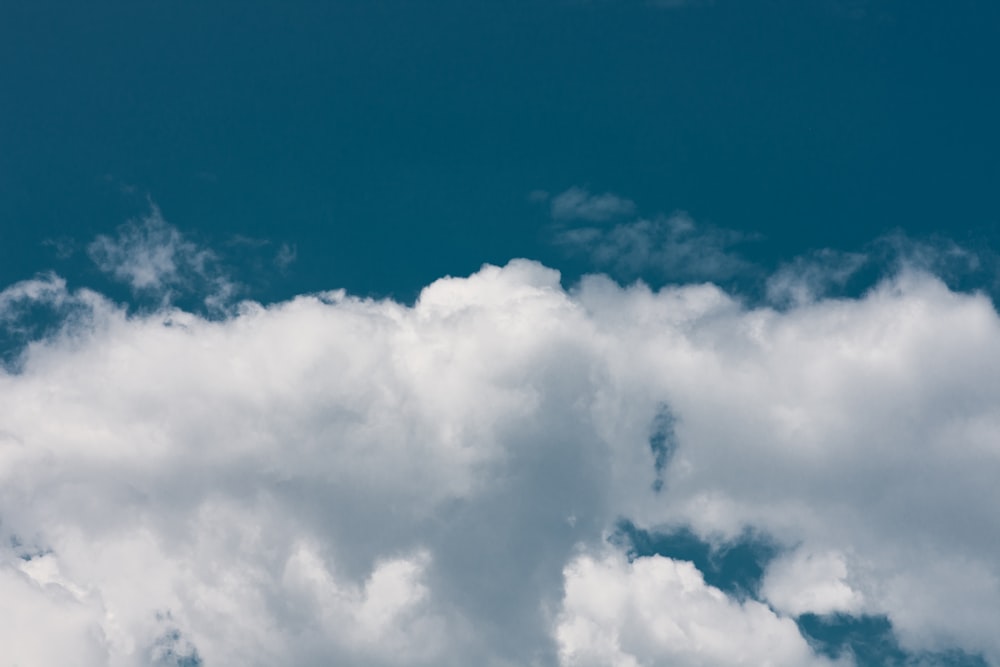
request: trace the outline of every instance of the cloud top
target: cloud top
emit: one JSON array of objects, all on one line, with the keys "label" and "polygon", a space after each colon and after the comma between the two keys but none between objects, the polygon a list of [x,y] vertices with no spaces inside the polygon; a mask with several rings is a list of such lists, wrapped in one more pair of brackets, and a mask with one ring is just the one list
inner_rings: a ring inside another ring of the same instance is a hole
[{"label": "cloud top", "polygon": [[[413,306],[328,291],[266,306],[248,302],[213,320],[169,306],[133,314],[93,291],[71,291],[57,277],[15,285],[0,295],[1,319],[16,323],[28,302],[73,315],[25,347],[18,369],[0,372],[0,588],[8,602],[0,640],[21,663],[133,666],[172,652],[206,664],[494,665],[811,664],[823,664],[796,627],[797,615],[838,612],[885,615],[908,652],[960,649],[1000,663],[996,502],[1000,321],[988,298],[951,291],[931,275],[908,268],[859,299],[792,301],[785,310],[747,306],[710,283],[651,289],[592,276],[566,291],[558,273],[534,262],[520,260],[427,285]],[[642,527],[686,527],[706,541],[726,541],[750,529],[771,537],[784,551],[767,566],[759,599],[737,597],[708,585],[692,564],[658,555],[630,560],[606,538],[622,516]]]}]

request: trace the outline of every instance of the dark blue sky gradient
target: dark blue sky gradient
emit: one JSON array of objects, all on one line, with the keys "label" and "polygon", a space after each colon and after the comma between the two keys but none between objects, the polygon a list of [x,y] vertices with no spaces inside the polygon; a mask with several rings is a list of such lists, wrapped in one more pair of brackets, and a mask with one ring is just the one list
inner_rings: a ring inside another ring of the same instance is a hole
[{"label": "dark blue sky gradient", "polygon": [[42,241],[63,236],[85,241],[140,212],[147,194],[161,206],[166,220],[219,246],[233,233],[297,244],[299,257],[289,276],[276,276],[261,298],[342,286],[364,294],[393,294],[405,298],[437,276],[472,272],[481,264],[527,255],[575,274],[588,267],[570,262],[548,242],[546,210],[527,201],[528,192],[580,185],[632,198],[643,215],[685,209],[698,221],[763,234],[745,253],[767,265],[817,247],[853,249],[896,227],[914,235],[945,233],[965,242],[996,244],[1000,100],[995,76],[1000,54],[1000,7],[994,2],[723,0],[673,10],[627,0],[462,2],[343,0],[336,2],[6,2],[0,22],[0,270],[5,284],[50,267],[73,274]]}]

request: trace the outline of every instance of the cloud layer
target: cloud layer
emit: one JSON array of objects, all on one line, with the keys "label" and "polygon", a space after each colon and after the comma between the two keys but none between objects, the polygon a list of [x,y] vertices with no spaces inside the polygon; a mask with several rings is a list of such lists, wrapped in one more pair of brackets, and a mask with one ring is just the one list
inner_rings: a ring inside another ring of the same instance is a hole
[{"label": "cloud layer", "polygon": [[[711,284],[650,289],[591,275],[567,292],[555,271],[526,260],[428,285],[412,307],[329,291],[267,306],[246,302],[226,318],[209,320],[171,307],[135,314],[91,291],[70,291],[57,278],[24,282],[0,293],[0,320],[16,323],[28,304],[50,308],[61,324],[25,348],[18,363],[0,376],[0,589],[5,602],[0,637],[14,663],[45,665],[247,664],[494,665],[821,664],[793,620],[803,613],[885,614],[908,651],[962,649],[1000,665],[1000,569],[996,562],[999,403],[1000,322],[988,298],[952,292],[930,274],[906,268],[858,300],[793,299],[786,311],[748,307]],[[630,559],[606,539],[621,516],[645,527],[688,527],[709,542],[731,539],[749,528],[772,537],[784,549],[766,571],[758,599],[737,599],[707,584],[692,564],[656,555]]]}]

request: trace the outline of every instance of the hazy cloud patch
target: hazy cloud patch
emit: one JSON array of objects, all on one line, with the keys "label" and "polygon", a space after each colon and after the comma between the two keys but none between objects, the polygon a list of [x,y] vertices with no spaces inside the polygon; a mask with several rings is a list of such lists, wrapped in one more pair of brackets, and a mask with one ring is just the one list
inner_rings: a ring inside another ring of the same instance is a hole
[{"label": "hazy cloud patch", "polygon": [[284,271],[288,269],[297,259],[297,245],[286,243],[282,243],[278,248],[275,254],[273,262],[277,266],[279,270]]},{"label": "hazy cloud patch", "polygon": [[726,280],[752,269],[752,265],[741,257],[734,249],[753,238],[741,232],[699,225],[687,213],[679,212],[672,215],[648,219],[641,219],[608,227],[590,226],[559,229],[555,234],[555,243],[570,253],[587,257],[594,266],[626,280],[631,280],[648,274],[669,280]]},{"label": "hazy cloud patch", "polygon": [[118,227],[115,237],[101,234],[87,246],[87,254],[100,270],[129,286],[135,293],[159,299],[164,304],[170,303],[179,293],[194,293],[205,296],[204,301],[207,306],[218,309],[226,305],[239,288],[221,268],[218,256],[210,250],[198,246],[165,220],[158,206],[150,202],[150,212],[141,219],[130,221]]},{"label": "hazy cloud patch", "polygon": [[766,295],[771,302],[780,305],[802,305],[828,295],[832,290],[841,288],[870,261],[869,255],[862,253],[841,252],[830,249],[824,249],[796,259],[779,267],[766,281]]},{"label": "hazy cloud patch", "polygon": [[[601,222],[631,215],[636,211],[634,202],[609,192],[601,194],[591,194],[586,188],[572,187],[567,190],[551,198],[550,211],[552,216],[555,220],[564,221],[581,220],[593,222]],[[535,201],[539,192],[534,193]]]}]

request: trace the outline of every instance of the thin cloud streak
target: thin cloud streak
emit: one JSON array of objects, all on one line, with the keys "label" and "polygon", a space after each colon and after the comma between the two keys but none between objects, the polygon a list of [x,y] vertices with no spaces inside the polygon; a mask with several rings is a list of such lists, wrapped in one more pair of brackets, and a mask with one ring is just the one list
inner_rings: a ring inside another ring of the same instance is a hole
[{"label": "thin cloud streak", "polygon": [[550,206],[550,211],[553,219],[565,221],[580,220],[595,222],[601,222],[631,215],[636,211],[634,202],[609,192],[601,194],[591,194],[586,188],[572,187],[567,190],[553,197]]}]

